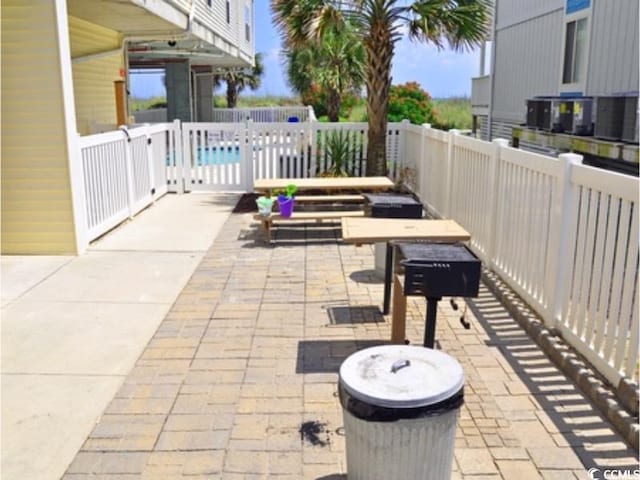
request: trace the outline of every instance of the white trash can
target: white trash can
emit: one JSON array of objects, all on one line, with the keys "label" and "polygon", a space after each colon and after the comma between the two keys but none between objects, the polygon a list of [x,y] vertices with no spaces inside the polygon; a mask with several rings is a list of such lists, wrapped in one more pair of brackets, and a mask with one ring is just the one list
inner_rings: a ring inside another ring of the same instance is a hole
[{"label": "white trash can", "polygon": [[460,408],[463,403],[464,374],[461,365],[452,357],[440,351],[417,346],[386,345],[364,349],[353,354],[340,365],[339,393],[344,416],[348,480],[446,480],[451,476],[455,435]]}]

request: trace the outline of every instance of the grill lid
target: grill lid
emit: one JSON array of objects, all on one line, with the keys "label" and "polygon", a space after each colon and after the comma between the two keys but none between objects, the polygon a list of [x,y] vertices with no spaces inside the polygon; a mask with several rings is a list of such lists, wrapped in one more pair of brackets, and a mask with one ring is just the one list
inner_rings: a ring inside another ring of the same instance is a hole
[{"label": "grill lid", "polygon": [[388,194],[364,194],[364,196],[370,204],[377,205],[395,204],[406,205],[422,205],[410,195]]},{"label": "grill lid", "polygon": [[477,259],[464,245],[459,243],[455,244],[419,243],[406,243],[397,245],[406,262],[419,263],[430,262],[477,261]]}]

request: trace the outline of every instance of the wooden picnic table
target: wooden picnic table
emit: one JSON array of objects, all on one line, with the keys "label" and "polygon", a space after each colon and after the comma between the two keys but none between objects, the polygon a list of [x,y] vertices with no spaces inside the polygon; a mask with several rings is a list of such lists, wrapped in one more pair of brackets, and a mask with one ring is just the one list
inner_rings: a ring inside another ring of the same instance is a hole
[{"label": "wooden picnic table", "polygon": [[446,242],[468,241],[471,235],[453,220],[404,219],[363,217],[365,218],[342,218],[342,236],[344,242],[349,243],[361,244],[408,240],[422,240]]},{"label": "wooden picnic table", "polygon": [[[327,191],[347,190],[360,191],[375,191],[388,190],[394,187],[394,183],[387,177],[316,177],[312,178],[300,178],[261,179],[254,182],[254,190],[269,196],[280,190],[284,190],[290,184],[296,185],[298,192],[308,191],[309,195],[295,195],[297,205],[310,203],[317,204],[325,203],[334,205],[351,204],[364,204],[365,196],[358,194],[344,194],[340,193],[326,194]],[[296,211],[289,217],[283,217],[277,213],[266,216],[254,215],[255,219],[260,220],[267,240],[271,242],[271,233],[273,221],[284,222],[299,220],[314,220],[319,223],[324,220],[337,221],[346,216],[364,216],[364,211],[362,207],[358,210],[337,210],[333,209],[326,211],[316,209],[305,212]]]},{"label": "wooden picnic table", "polygon": [[259,179],[254,182],[254,190],[257,192],[262,192],[270,194],[275,190],[284,189],[287,185],[292,184],[296,185],[298,191],[311,190],[353,190],[372,191],[387,190],[394,187],[393,181],[386,177],[315,177],[311,178],[291,178],[269,179]]},{"label": "wooden picnic table", "polygon": [[[393,269],[393,254],[394,246],[392,242],[403,241],[430,241],[448,243],[470,240],[470,234],[453,220],[405,219],[363,217],[365,218],[353,218],[343,217],[342,221],[342,238],[345,243],[352,243],[357,245],[386,242],[385,273],[383,307],[383,314],[388,314],[390,310],[391,292]],[[403,312],[393,312],[391,343],[398,343],[404,340],[404,323]],[[393,302],[397,305],[403,306],[400,302]]]}]

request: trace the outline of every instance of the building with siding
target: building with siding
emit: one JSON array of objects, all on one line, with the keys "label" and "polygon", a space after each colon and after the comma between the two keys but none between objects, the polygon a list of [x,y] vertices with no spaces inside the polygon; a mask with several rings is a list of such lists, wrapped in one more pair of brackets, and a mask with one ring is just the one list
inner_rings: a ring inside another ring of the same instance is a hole
[{"label": "building with siding", "polygon": [[472,79],[472,110],[475,125],[483,138],[511,138],[513,126],[522,125],[526,117],[526,100],[538,96],[603,96],[639,90],[639,0],[495,0],[494,24],[490,48],[491,54],[490,71],[485,73],[483,60],[479,77]]},{"label": "building with siding", "polygon": [[1,37],[1,93],[2,97],[1,170],[1,254],[78,254],[82,249],[85,218],[81,206],[80,176],[77,140],[78,136],[111,129],[126,123],[129,117],[127,95],[128,74],[131,66],[151,64],[156,68],[166,68],[167,86],[170,113],[181,120],[204,119],[211,108],[211,76],[214,69],[221,67],[247,67],[253,64],[253,0],[152,0],[2,0]]}]

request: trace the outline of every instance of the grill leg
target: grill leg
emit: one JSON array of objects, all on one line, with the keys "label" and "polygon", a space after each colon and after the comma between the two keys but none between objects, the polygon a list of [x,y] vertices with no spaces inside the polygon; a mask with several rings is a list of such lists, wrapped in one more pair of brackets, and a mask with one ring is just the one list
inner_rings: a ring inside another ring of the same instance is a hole
[{"label": "grill leg", "polygon": [[393,247],[391,243],[387,242],[386,246],[385,267],[384,286],[383,313],[385,315],[389,314],[390,309],[391,291],[393,268]]},{"label": "grill leg", "polygon": [[436,323],[437,307],[438,301],[441,300],[441,297],[427,297],[427,308],[425,322],[424,343],[424,347],[434,349],[435,337]]}]

